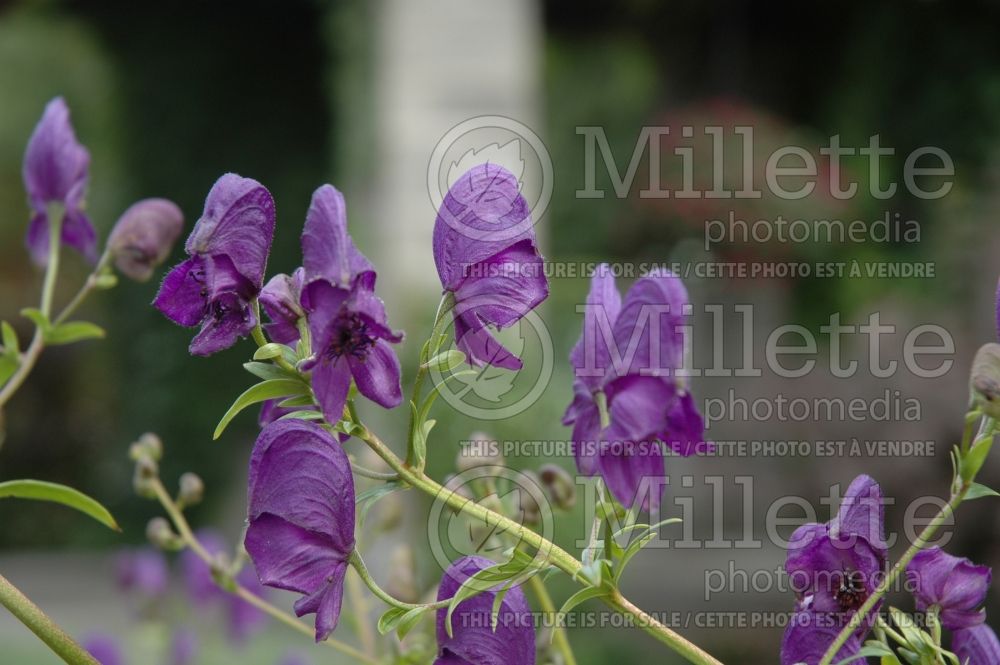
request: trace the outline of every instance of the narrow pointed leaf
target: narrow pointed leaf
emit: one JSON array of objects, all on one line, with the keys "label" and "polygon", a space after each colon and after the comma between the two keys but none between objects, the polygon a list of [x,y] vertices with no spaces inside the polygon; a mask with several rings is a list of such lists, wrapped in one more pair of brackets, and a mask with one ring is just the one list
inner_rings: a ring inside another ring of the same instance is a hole
[{"label": "narrow pointed leaf", "polygon": [[108,527],[117,531],[121,530],[114,518],[107,509],[95,500],[79,491],[64,485],[36,480],[14,480],[0,483],[0,499],[7,498],[16,498],[54,502],[77,510],[89,516]]},{"label": "narrow pointed leaf", "polygon": [[308,386],[299,379],[278,379],[266,380],[251,387],[239,396],[220,421],[213,435],[213,439],[217,439],[235,416],[248,406],[268,400],[293,395],[305,394],[308,390]]}]

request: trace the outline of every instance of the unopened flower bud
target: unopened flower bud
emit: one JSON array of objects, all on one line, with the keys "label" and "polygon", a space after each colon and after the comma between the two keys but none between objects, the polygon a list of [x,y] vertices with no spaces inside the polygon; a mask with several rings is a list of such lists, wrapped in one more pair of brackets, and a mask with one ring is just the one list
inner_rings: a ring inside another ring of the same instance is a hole
[{"label": "unopened flower bud", "polygon": [[173,532],[168,521],[162,517],[154,517],[148,523],[146,529],[146,535],[148,540],[157,547],[169,550],[178,549],[181,543],[179,536]]},{"label": "unopened flower bud", "polygon": [[988,343],[979,349],[973,361],[970,384],[972,394],[983,413],[992,418],[1000,418],[1000,344],[994,343]]},{"label": "unopened flower bud", "polygon": [[163,455],[163,445],[161,439],[155,433],[147,432],[140,436],[137,442],[149,457],[156,461],[161,460]]},{"label": "unopened flower bud", "polygon": [[304,270],[300,267],[292,275],[278,274],[271,278],[263,288],[259,296],[259,300],[271,322],[264,326],[270,338],[276,342],[289,345],[299,338],[298,325],[299,319],[305,315],[300,303],[301,293],[305,278]]},{"label": "unopened flower bud", "polygon": [[183,227],[183,215],[178,206],[169,200],[153,198],[141,200],[128,208],[119,219],[108,238],[108,248],[114,257],[115,266],[130,279],[141,282],[147,281],[153,275],[153,270],[167,258]]},{"label": "unopened flower bud", "polygon": [[201,478],[197,475],[188,471],[180,476],[179,483],[178,503],[184,506],[192,506],[201,502],[204,495],[204,484]]},{"label": "unopened flower bud", "polygon": [[462,444],[456,460],[456,467],[460,473],[477,467],[490,466],[499,467],[504,466],[505,462],[500,450],[498,441],[492,439],[487,433],[475,432],[470,436],[468,441]]},{"label": "unopened flower bud", "polygon": [[133,487],[137,495],[143,498],[156,498],[155,483],[157,479],[159,470],[157,462],[147,456],[143,456],[138,459],[135,465],[133,480]]},{"label": "unopened flower bud", "polygon": [[562,510],[569,510],[575,505],[576,497],[576,490],[574,480],[571,474],[563,468],[554,464],[546,464],[539,468],[539,476],[549,498],[553,505]]}]

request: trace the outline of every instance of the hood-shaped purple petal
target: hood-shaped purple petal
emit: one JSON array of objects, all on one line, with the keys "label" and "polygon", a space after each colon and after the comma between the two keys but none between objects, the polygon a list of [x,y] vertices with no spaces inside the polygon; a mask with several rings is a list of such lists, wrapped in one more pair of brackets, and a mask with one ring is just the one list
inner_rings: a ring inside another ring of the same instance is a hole
[{"label": "hood-shaped purple petal", "polygon": [[[532,614],[524,592],[516,585],[503,598],[497,618],[496,630],[491,630],[491,614],[496,593],[492,589],[461,602],[452,614],[452,637],[448,636],[446,628],[447,607],[437,610],[437,623],[438,657],[434,665],[535,665],[535,632]],[[441,600],[452,598],[465,580],[480,570],[493,565],[492,561],[480,557],[468,556],[454,562],[442,576],[437,598]]]},{"label": "hood-shaped purple petal", "polygon": [[129,278],[138,281],[146,281],[152,276],[153,270],[165,260],[171,251],[183,228],[183,214],[177,205],[166,199],[153,198],[139,201],[130,206],[120,217],[109,236],[107,245],[113,256],[117,268]]},{"label": "hood-shaped purple petal", "polygon": [[983,623],[973,627],[956,630],[952,635],[951,649],[963,665],[994,665],[1000,662],[1000,641],[993,629]]},{"label": "hood-shaped purple petal", "polygon": [[884,535],[884,502],[880,487],[876,481],[867,475],[860,475],[852,481],[845,494],[838,512],[830,524],[831,535],[838,538],[858,537],[867,540],[883,559],[888,555]]},{"label": "hood-shaped purple petal", "polygon": [[[781,647],[781,665],[817,665],[842,628],[842,624],[830,616],[806,612],[798,612],[792,618],[783,636]],[[836,664],[859,653],[861,648],[860,639],[852,635],[832,660]],[[852,662],[864,663],[864,659]]]},{"label": "hood-shaped purple petal", "polygon": [[298,615],[316,613],[316,640],[323,640],[335,628],[339,617],[347,560],[354,547],[355,499],[350,463],[344,450],[328,431],[316,424],[300,420],[279,420],[265,427],[256,441],[250,462],[249,485],[249,524],[245,544],[262,584],[304,594],[294,607]]},{"label": "hood-shaped purple petal", "polygon": [[712,444],[704,440],[704,421],[690,392],[685,390],[672,404],[667,412],[667,426],[660,438],[673,452],[685,457],[695,454],[705,454],[711,452],[713,448]]},{"label": "hood-shaped purple petal", "polygon": [[259,296],[259,300],[271,322],[264,327],[270,339],[281,344],[291,344],[299,339],[298,321],[304,314],[300,303],[302,290],[304,285],[305,272],[303,268],[297,268],[291,276],[282,273],[274,276],[264,286]]},{"label": "hood-shaped purple petal", "polygon": [[357,250],[347,230],[346,206],[343,195],[333,186],[326,183],[314,192],[301,238],[303,265],[308,281],[321,276],[337,286],[348,287],[360,276],[370,288],[374,288],[375,270],[366,257]]},{"label": "hood-shaped purple petal", "polygon": [[918,552],[907,566],[907,574],[912,586],[918,609],[924,611],[934,604],[940,608],[940,618],[942,625],[951,630],[970,627],[982,623],[986,614],[980,609],[985,601],[991,582],[991,572],[989,567],[976,565],[967,559],[950,555],[936,546]]},{"label": "hood-shaped purple petal", "polygon": [[608,345],[614,344],[614,326],[621,310],[621,297],[615,283],[615,279],[608,264],[601,264],[594,273],[584,309],[583,329],[577,342],[570,353],[570,362],[574,369],[575,377],[592,392],[600,389],[611,368],[611,352]]},{"label": "hood-shaped purple petal", "polygon": [[654,375],[666,377],[682,365],[683,357],[683,332],[680,328],[684,323],[687,316],[686,310],[689,303],[686,289],[680,279],[670,271],[654,270],[648,275],[636,281],[627,292],[614,328],[615,347],[611,350],[614,369],[618,375],[633,374]]},{"label": "hood-shaped purple petal", "polygon": [[236,270],[259,290],[262,283],[275,226],[275,206],[270,192],[258,182],[229,172],[215,182],[207,197],[203,213],[186,242],[185,249],[190,256],[206,256],[225,255],[230,258]]},{"label": "hood-shaped purple petal", "polygon": [[468,269],[522,240],[530,240],[531,247],[535,247],[535,236],[529,208],[520,191],[519,183],[515,176],[502,167],[488,163],[474,167],[464,174],[451,186],[438,211],[433,232],[433,253],[440,280],[445,290],[454,291],[466,277]]},{"label": "hood-shaped purple petal", "polygon": [[32,207],[36,212],[44,213],[47,203],[59,203],[68,208],[78,208],[86,189],[90,156],[86,148],[78,142],[69,117],[69,109],[62,97],[56,97],[48,103],[28,142],[23,164],[23,179]]}]

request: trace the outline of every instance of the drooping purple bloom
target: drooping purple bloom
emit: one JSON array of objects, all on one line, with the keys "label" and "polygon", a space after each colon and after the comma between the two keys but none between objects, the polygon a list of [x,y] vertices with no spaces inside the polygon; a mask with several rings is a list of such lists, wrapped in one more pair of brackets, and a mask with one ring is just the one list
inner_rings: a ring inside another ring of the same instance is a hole
[{"label": "drooping purple bloom", "polygon": [[108,247],[113,256],[116,267],[129,278],[142,283],[152,276],[154,268],[160,265],[170,253],[183,228],[183,214],[177,205],[167,199],[154,198],[137,201],[125,211],[116,223],[108,239]]},{"label": "drooping purple bloom", "polygon": [[300,301],[305,275],[304,268],[298,268],[292,275],[278,274],[271,278],[263,288],[259,297],[260,302],[271,322],[263,326],[271,340],[283,344],[291,344],[299,339],[298,321],[304,316]]},{"label": "drooping purple bloom", "polygon": [[210,355],[233,345],[238,338],[249,334],[257,322],[251,303],[260,292],[275,224],[274,202],[268,190],[256,181],[227,173],[217,181],[207,197],[204,211],[187,240],[185,249],[190,258],[173,268],[164,280],[153,304],[174,322],[187,327],[202,326],[188,349],[195,355]]},{"label": "drooping purple bloom", "polygon": [[[196,606],[206,607],[218,602],[225,605],[228,632],[230,639],[236,643],[242,643],[260,629],[266,623],[266,615],[259,609],[236,596],[223,591],[216,583],[209,565],[191,550],[185,550],[181,556],[181,566],[186,591]],[[223,555],[227,549],[225,541],[218,533],[210,530],[203,530],[195,534],[207,552],[214,556]],[[241,586],[258,596],[266,596],[266,591],[260,584],[255,573],[248,567],[243,567],[236,576],[235,581]]]},{"label": "drooping purple bloom", "polygon": [[474,167],[455,182],[443,200],[435,222],[433,241],[434,259],[443,288],[455,298],[453,313],[457,346],[474,366],[492,365],[515,370],[521,368],[522,362],[494,338],[487,326],[503,329],[515,323],[540,304],[548,296],[548,285],[543,268],[543,260],[537,248],[530,211],[520,192],[517,179],[502,167],[488,163]]},{"label": "drooping purple bloom", "polygon": [[304,594],[294,605],[297,616],[316,613],[316,640],[322,641],[334,630],[339,619],[347,561],[354,547],[355,495],[350,463],[344,450],[327,430],[311,422],[293,419],[277,421],[265,427],[256,441],[250,461],[249,484],[249,524],[245,544],[261,582],[265,585]]},{"label": "drooping purple bloom", "polygon": [[102,665],[125,665],[125,659],[121,648],[118,642],[114,637],[104,634],[92,634],[82,640],[81,646],[96,660]]},{"label": "drooping purple bloom", "polygon": [[[452,637],[448,635],[446,623],[447,607],[437,610],[437,624],[438,656],[433,665],[535,665],[535,632],[532,614],[524,592],[516,585],[503,598],[497,618],[496,630],[491,629],[491,614],[496,594],[494,590],[486,591],[461,602],[452,614]],[[442,577],[437,597],[438,601],[452,598],[465,580],[480,570],[493,565],[492,561],[480,557],[466,556],[451,564]]]},{"label": "drooping purple bloom", "polygon": [[49,205],[56,204],[63,208],[64,214],[61,230],[61,241],[77,250],[92,262],[96,261],[97,235],[83,208],[87,185],[90,156],[86,148],[78,142],[69,117],[69,110],[63,98],[57,97],[48,103],[28,142],[23,165],[23,179],[33,213],[26,237],[26,243],[33,259],[39,265],[47,264],[49,248]]},{"label": "drooping purple bloom", "polygon": [[[844,625],[837,621],[831,621],[829,616],[801,610],[793,616],[784,634],[781,646],[781,665],[817,665]],[[834,657],[833,662],[838,663],[859,653],[861,646],[859,638],[852,634]],[[865,660],[853,661],[861,664]]]},{"label": "drooping purple bloom", "polygon": [[982,623],[985,619],[985,611],[981,609],[990,586],[991,574],[989,567],[976,565],[967,559],[950,555],[936,546],[918,552],[907,566],[907,574],[914,590],[917,607],[920,611],[926,611],[932,606],[938,606],[941,625],[952,630],[971,627]]},{"label": "drooping purple bloom", "polygon": [[[884,505],[880,488],[872,478],[861,474],[849,486],[836,516],[827,524],[807,523],[798,528],[791,536],[785,567],[797,597],[796,610],[808,627],[789,628],[783,647],[782,662],[794,663],[799,643],[829,645],[831,639],[845,624],[869,597],[881,580],[886,568],[887,550],[884,538]],[[856,636],[859,640],[869,628],[869,624],[862,624]],[[788,661],[784,652],[787,647],[793,650]],[[823,654],[821,648],[816,659]]]},{"label": "drooping purple bloom", "polygon": [[[686,385],[671,373],[682,365],[683,338],[679,328],[684,322],[687,293],[677,277],[668,272],[654,272],[635,283],[622,303],[611,270],[603,263],[594,273],[584,312],[583,331],[569,358],[575,374],[574,397],[563,418],[564,424],[573,426],[572,439],[578,467],[586,475],[601,474],[617,501],[630,506],[640,494],[644,510],[657,508],[664,485],[644,485],[664,475],[662,442],[677,454],[688,455],[705,451],[703,420]],[[610,426],[602,428],[599,404],[605,402]]]},{"label": "drooping purple bloom", "polygon": [[169,582],[169,576],[168,565],[165,557],[161,551],[151,548],[143,548],[121,552],[117,557],[115,563],[116,576],[119,587],[124,590],[137,593],[148,598],[156,598],[166,594]]},{"label": "drooping purple bloom", "polygon": [[984,624],[974,626],[957,630],[952,634],[951,650],[963,665],[994,665],[1000,662],[1000,641],[993,629]]},{"label": "drooping purple bloom", "polygon": [[343,196],[329,184],[315,191],[302,236],[305,278],[301,301],[307,316],[314,352],[314,357],[302,365],[303,370],[312,372],[312,386],[327,421],[336,422],[342,417],[352,379],[361,394],[387,409],[397,407],[402,400],[399,360],[390,344],[402,341],[402,334],[389,328],[383,302],[374,293],[376,274],[370,263],[355,247],[347,231]]}]

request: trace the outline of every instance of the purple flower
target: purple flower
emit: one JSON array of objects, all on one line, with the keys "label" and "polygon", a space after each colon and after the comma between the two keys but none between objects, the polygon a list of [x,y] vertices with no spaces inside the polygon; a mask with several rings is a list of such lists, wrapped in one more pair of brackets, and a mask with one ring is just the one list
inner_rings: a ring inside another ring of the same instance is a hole
[{"label": "purple flower", "polygon": [[171,639],[168,657],[168,661],[169,665],[192,665],[198,652],[198,636],[191,628],[183,627],[174,631]]},{"label": "purple flower", "polygon": [[117,581],[120,588],[124,590],[137,592],[142,595],[151,598],[160,597],[166,593],[169,581],[169,576],[167,560],[161,551],[150,548],[144,548],[122,552],[117,556],[115,564]]},{"label": "purple flower", "polygon": [[108,246],[114,257],[116,267],[128,277],[136,281],[145,282],[152,276],[153,270],[167,258],[183,228],[183,214],[176,204],[168,200],[153,198],[139,201],[128,208],[119,219],[108,238]]},{"label": "purple flower", "polygon": [[249,483],[249,526],[244,544],[264,585],[304,594],[294,605],[297,616],[316,613],[316,640],[322,641],[335,629],[339,618],[348,557],[354,548],[355,496],[350,463],[344,450],[328,431],[316,424],[300,420],[280,420],[265,427],[255,443],[250,462]]},{"label": "purple flower", "polygon": [[[264,625],[267,617],[261,610],[234,595],[225,592],[216,583],[210,566],[191,550],[185,550],[181,556],[181,565],[186,591],[197,606],[205,607],[216,602],[225,603],[228,632],[232,642],[242,643]],[[224,554],[227,549],[224,539],[214,531],[202,530],[195,535],[209,553],[215,556]],[[235,580],[239,585],[259,596],[266,596],[265,590],[260,584],[254,572],[249,567],[243,567],[238,573]]]},{"label": "purple flower", "polygon": [[[796,611],[805,626],[789,627],[783,646],[782,663],[793,663],[802,660],[801,653],[816,653],[818,658],[824,650],[816,646],[823,642],[828,646],[832,638],[861,606],[876,587],[885,570],[887,551],[883,535],[883,502],[879,485],[868,476],[861,475],[850,484],[836,517],[826,524],[808,523],[796,529],[791,538],[785,566],[797,598]],[[859,640],[869,628],[863,624],[856,636]]]},{"label": "purple flower", "polygon": [[[513,587],[502,600],[495,631],[491,627],[491,615],[496,592],[486,591],[461,602],[452,615],[452,637],[448,636],[446,628],[447,607],[437,610],[437,622],[438,658],[433,665],[533,665],[535,661],[535,632],[532,614],[524,593],[519,587]],[[493,565],[492,561],[479,557],[467,556],[453,563],[445,572],[440,583],[437,600],[451,599],[464,581],[478,571]]]},{"label": "purple flower", "polygon": [[994,665],[1000,662],[1000,641],[994,631],[988,626],[983,624],[957,630],[952,635],[951,649],[963,665]]},{"label": "purple flower", "polygon": [[23,179],[33,213],[26,238],[26,243],[33,259],[39,265],[47,264],[49,247],[49,205],[56,204],[62,206],[64,213],[61,230],[61,241],[77,250],[92,262],[96,260],[97,235],[91,223],[82,209],[87,186],[90,155],[86,148],[78,142],[69,118],[69,108],[60,96],[48,103],[28,142],[23,165]]},{"label": "purple flower", "polygon": [[982,623],[985,619],[985,612],[980,609],[985,601],[991,580],[990,567],[976,565],[967,559],[949,555],[936,546],[918,552],[907,566],[907,574],[913,585],[917,608],[921,611],[926,611],[932,606],[937,606],[941,623],[945,627],[952,630],[971,627]]},{"label": "purple flower", "polygon": [[521,360],[504,348],[487,329],[489,325],[502,329],[512,325],[541,303],[548,296],[548,286],[537,247],[529,208],[520,193],[517,178],[501,167],[487,163],[473,168],[457,180],[444,198],[435,222],[433,241],[434,258],[443,288],[454,296],[455,337],[459,349],[465,353],[470,364],[477,366],[488,364],[514,370],[522,368]]},{"label": "purple flower", "polygon": [[298,268],[292,275],[278,274],[269,280],[260,293],[259,300],[271,322],[263,326],[271,340],[282,344],[291,344],[299,339],[298,321],[304,315],[300,302],[305,273],[304,268]]},{"label": "purple flower", "polygon": [[[688,388],[670,374],[682,364],[683,339],[678,329],[683,322],[687,295],[679,279],[667,272],[654,272],[635,283],[622,302],[607,264],[600,265],[593,277],[585,309],[583,330],[569,357],[575,373],[574,397],[563,418],[563,424],[573,426],[572,438],[578,469],[587,475],[601,474],[615,498],[624,505],[631,505],[641,493],[643,509],[652,510],[658,506],[664,488],[643,485],[663,475],[663,453],[659,441],[683,456],[706,450],[703,422]],[[605,403],[610,425],[602,427],[599,403]]]},{"label": "purple flower", "polygon": [[[802,663],[809,665],[817,665],[826,651],[839,633],[843,626],[839,622],[831,621],[825,616],[801,610],[793,616],[784,634],[781,647],[781,665],[798,665]],[[861,646],[859,637],[852,635],[834,657],[833,662],[838,663],[859,653]],[[852,662],[865,662],[863,660]]]},{"label": "purple flower", "polygon": [[125,661],[122,651],[116,639],[110,635],[100,634],[92,634],[83,640],[81,646],[96,660],[102,665],[124,665]]},{"label": "purple flower", "polygon": [[355,248],[346,228],[346,219],[343,197],[329,184],[315,191],[302,236],[305,278],[301,301],[306,312],[315,355],[301,367],[306,371],[312,371],[312,386],[327,421],[335,422],[341,419],[352,379],[361,394],[386,408],[398,406],[402,400],[399,360],[389,343],[402,341],[402,335],[389,328],[383,302],[374,293],[376,275],[367,259]]},{"label": "purple flower", "polygon": [[269,192],[256,181],[228,173],[217,181],[207,197],[204,211],[187,240],[184,251],[191,257],[172,269],[163,282],[153,305],[174,322],[187,327],[202,326],[188,349],[195,355],[210,355],[233,345],[237,338],[249,334],[257,322],[251,303],[260,291],[275,224],[274,202]]}]

